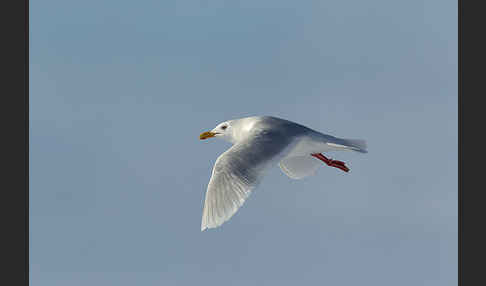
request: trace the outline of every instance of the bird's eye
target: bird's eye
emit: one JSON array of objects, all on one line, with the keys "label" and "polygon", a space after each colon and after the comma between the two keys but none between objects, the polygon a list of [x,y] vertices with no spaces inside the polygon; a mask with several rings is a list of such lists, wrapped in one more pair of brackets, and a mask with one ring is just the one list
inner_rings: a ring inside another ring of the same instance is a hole
[{"label": "bird's eye", "polygon": [[224,130],[228,127],[225,125],[226,126],[222,126],[221,129]]}]

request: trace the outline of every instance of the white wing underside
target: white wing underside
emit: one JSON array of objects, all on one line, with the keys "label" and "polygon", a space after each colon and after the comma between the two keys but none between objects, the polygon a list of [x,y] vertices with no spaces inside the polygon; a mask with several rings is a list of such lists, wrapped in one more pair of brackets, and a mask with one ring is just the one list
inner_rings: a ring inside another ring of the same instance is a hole
[{"label": "white wing underside", "polygon": [[293,179],[301,179],[308,176],[315,174],[316,170],[319,168],[322,163],[317,159],[308,155],[309,156],[304,156],[286,157],[280,161],[279,165],[284,174]]},{"label": "white wing underside", "polygon": [[311,154],[332,151],[342,151],[351,150],[366,153],[366,144],[364,140],[346,139],[331,137],[326,138],[330,142],[326,142],[323,140],[316,140],[311,137],[303,137],[292,149],[287,156],[280,161],[279,165],[283,173],[293,179],[300,179],[315,174],[316,170],[322,165],[322,162],[316,158],[312,157]]},{"label": "white wing underside", "polygon": [[243,204],[257,184],[257,180],[247,178],[243,175],[229,169],[224,166],[226,163],[220,160],[227,154],[223,153],[216,162],[207,190],[203,209],[203,213],[201,227],[201,232],[207,228],[214,228],[219,226],[232,217]]},{"label": "white wing underside", "polygon": [[284,150],[288,143],[285,138],[274,136],[272,140],[258,137],[254,137],[234,145],[221,155],[217,159],[214,166],[207,190],[204,205],[201,226],[201,232],[207,228],[214,228],[219,226],[231,218],[243,204],[250,194],[253,189],[258,185],[266,170],[280,153]]},{"label": "white wing underside", "polygon": [[300,140],[298,142],[289,152],[287,156],[280,161],[279,166],[283,173],[293,179],[300,179],[315,174],[316,170],[321,166],[322,162],[316,158],[312,157],[311,154],[343,149],[331,143],[320,142],[307,137]]}]

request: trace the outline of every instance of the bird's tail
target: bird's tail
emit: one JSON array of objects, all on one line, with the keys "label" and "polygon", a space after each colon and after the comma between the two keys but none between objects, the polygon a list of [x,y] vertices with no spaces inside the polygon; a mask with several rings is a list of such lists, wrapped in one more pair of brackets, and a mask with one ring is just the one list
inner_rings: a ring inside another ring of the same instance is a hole
[{"label": "bird's tail", "polygon": [[367,153],[367,145],[365,140],[359,139],[341,139],[342,141],[342,145],[344,145],[355,151],[362,153]]},{"label": "bird's tail", "polygon": [[367,145],[365,140],[357,139],[353,139],[337,138],[335,137],[330,140],[328,138],[327,145],[327,146],[331,146],[337,150],[351,150],[362,153],[368,153],[367,149]]}]

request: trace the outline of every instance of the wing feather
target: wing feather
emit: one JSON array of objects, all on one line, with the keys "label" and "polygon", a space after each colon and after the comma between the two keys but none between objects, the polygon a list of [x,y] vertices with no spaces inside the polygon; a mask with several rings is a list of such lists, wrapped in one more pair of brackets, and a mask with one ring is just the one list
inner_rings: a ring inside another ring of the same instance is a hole
[{"label": "wing feather", "polygon": [[285,157],[280,161],[279,165],[283,173],[289,177],[293,179],[300,179],[314,174],[321,164],[321,162],[308,154],[307,156],[299,156]]},{"label": "wing feather", "polygon": [[282,153],[289,143],[289,139],[275,134],[271,136],[254,136],[240,143],[234,145],[229,149],[218,157],[215,163],[206,193],[203,210],[201,226],[201,232],[207,228],[214,228],[219,226],[231,218],[244,203],[251,193],[258,185],[268,167],[277,159],[278,155]]}]

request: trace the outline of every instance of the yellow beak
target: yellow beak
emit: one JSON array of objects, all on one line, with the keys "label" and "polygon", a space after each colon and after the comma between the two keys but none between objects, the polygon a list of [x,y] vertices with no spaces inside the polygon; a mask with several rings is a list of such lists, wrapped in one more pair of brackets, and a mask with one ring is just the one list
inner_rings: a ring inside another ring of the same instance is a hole
[{"label": "yellow beak", "polygon": [[213,137],[218,133],[208,132],[204,132],[200,134],[199,138],[202,140]]}]

